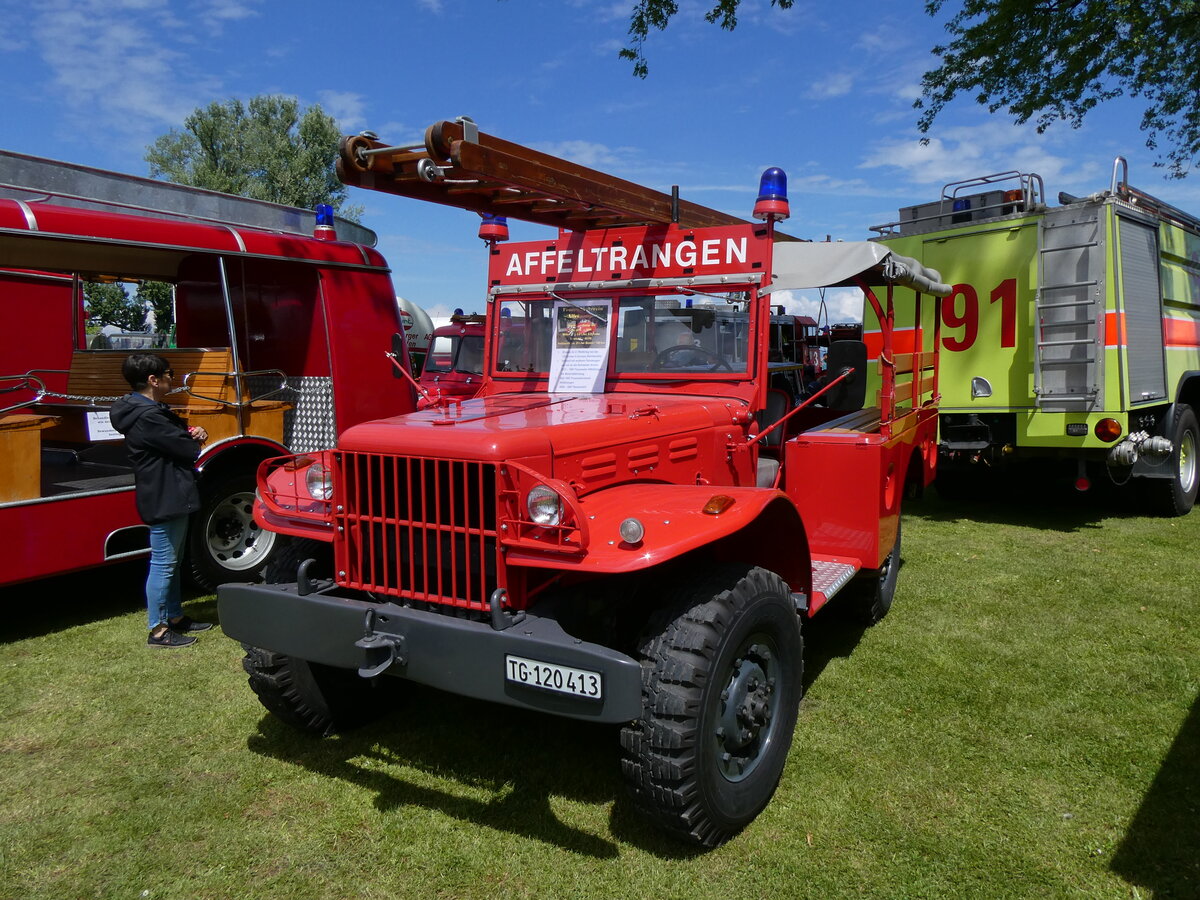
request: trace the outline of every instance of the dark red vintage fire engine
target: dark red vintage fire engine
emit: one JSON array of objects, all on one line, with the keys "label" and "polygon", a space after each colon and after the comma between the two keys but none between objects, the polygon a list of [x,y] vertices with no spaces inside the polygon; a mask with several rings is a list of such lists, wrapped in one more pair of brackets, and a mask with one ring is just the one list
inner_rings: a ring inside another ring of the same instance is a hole
[{"label": "dark red vintage fire engine", "polygon": [[[206,587],[259,575],[278,551],[276,535],[260,528],[251,515],[257,465],[280,453],[331,448],[339,432],[351,424],[416,408],[413,392],[384,357],[401,328],[391,276],[369,230],[306,211],[13,153],[0,152],[0,296],[6,319],[0,342],[0,584],[18,583],[148,554],[148,531],[135,510],[132,468],[122,438],[107,421],[111,402],[129,391],[120,364],[132,350],[155,352],[170,360],[180,387],[167,400],[189,423],[202,425],[210,435],[198,460],[202,508],[193,518],[185,560],[195,581]],[[91,285],[139,285],[155,281],[170,298],[174,322],[114,336],[87,333],[87,294]]]},{"label": "dark red vintage fire engine", "polygon": [[[899,570],[901,498],[931,480],[936,452],[936,351],[890,346],[894,289],[945,295],[937,274],[872,243],[811,243],[781,239],[774,222],[788,213],[782,171],[767,170],[753,225],[494,138],[462,120],[432,125],[424,147],[397,149],[361,137],[344,140],[341,174],[350,183],[561,226],[554,239],[490,247],[483,385],[480,396],[352,427],[331,451],[274,459],[260,468],[257,517],[265,527],[292,537],[296,567],[278,584],[224,586],[218,594],[225,633],[247,645],[249,682],[267,708],[296,727],[325,733],[376,711],[370,681],[393,676],[504,704],[621,726],[622,767],[639,808],[676,835],[709,847],[733,837],[766,806],[783,772],[802,695],[802,624],[836,596],[869,623],[881,619],[892,603]],[[831,285],[861,287],[884,323],[883,390],[865,405],[865,346],[856,340],[831,344],[824,381],[803,399],[769,388],[770,303],[779,291]]]}]

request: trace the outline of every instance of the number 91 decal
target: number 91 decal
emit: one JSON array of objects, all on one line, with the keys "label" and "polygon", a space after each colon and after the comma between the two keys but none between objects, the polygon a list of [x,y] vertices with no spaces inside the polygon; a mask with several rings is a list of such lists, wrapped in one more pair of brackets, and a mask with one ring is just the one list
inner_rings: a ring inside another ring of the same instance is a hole
[{"label": "number 91 decal", "polygon": [[[961,283],[955,285],[951,294],[941,299],[941,311],[943,330],[942,344],[948,351],[966,351],[974,345],[978,336],[980,320],[980,302],[975,288],[971,284]],[[1017,282],[1015,278],[1008,278],[992,290],[989,297],[992,304],[999,302],[1001,313],[1000,344],[1001,348],[1013,348],[1016,342]],[[947,334],[947,330],[963,329],[961,335]]]}]

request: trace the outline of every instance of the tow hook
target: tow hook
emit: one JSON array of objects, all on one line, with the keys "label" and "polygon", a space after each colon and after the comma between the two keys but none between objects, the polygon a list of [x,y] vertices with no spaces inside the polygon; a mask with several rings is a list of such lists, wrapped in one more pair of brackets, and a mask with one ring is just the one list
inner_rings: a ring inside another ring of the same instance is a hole
[{"label": "tow hook", "polygon": [[375,678],[384,672],[395,663],[403,667],[407,664],[405,649],[405,640],[403,636],[375,632],[376,610],[367,609],[364,619],[364,636],[355,642],[355,646],[363,650],[365,659],[363,665],[357,670],[360,676],[367,679]]},{"label": "tow hook", "polygon": [[524,609],[513,614],[502,610],[502,602],[508,597],[505,588],[498,588],[490,595],[489,602],[491,617],[491,625],[494,630],[501,631],[519,623],[525,619],[526,615]]}]

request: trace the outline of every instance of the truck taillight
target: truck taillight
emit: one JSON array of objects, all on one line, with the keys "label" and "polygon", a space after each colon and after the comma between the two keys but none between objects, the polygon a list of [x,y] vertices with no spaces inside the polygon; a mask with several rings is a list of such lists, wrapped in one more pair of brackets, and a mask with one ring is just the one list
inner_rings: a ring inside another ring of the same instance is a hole
[{"label": "truck taillight", "polygon": [[1105,418],[1096,423],[1094,427],[1095,436],[1101,440],[1110,443],[1117,440],[1121,435],[1123,430],[1121,424],[1116,420],[1112,418]]}]

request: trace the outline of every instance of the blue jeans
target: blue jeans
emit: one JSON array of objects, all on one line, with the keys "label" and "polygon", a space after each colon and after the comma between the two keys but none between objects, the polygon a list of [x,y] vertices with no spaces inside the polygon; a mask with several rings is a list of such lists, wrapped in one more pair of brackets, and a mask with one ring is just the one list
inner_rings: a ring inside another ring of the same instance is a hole
[{"label": "blue jeans", "polygon": [[146,587],[148,626],[150,630],[182,616],[180,560],[188,523],[188,516],[184,515],[150,526],[151,559]]}]

